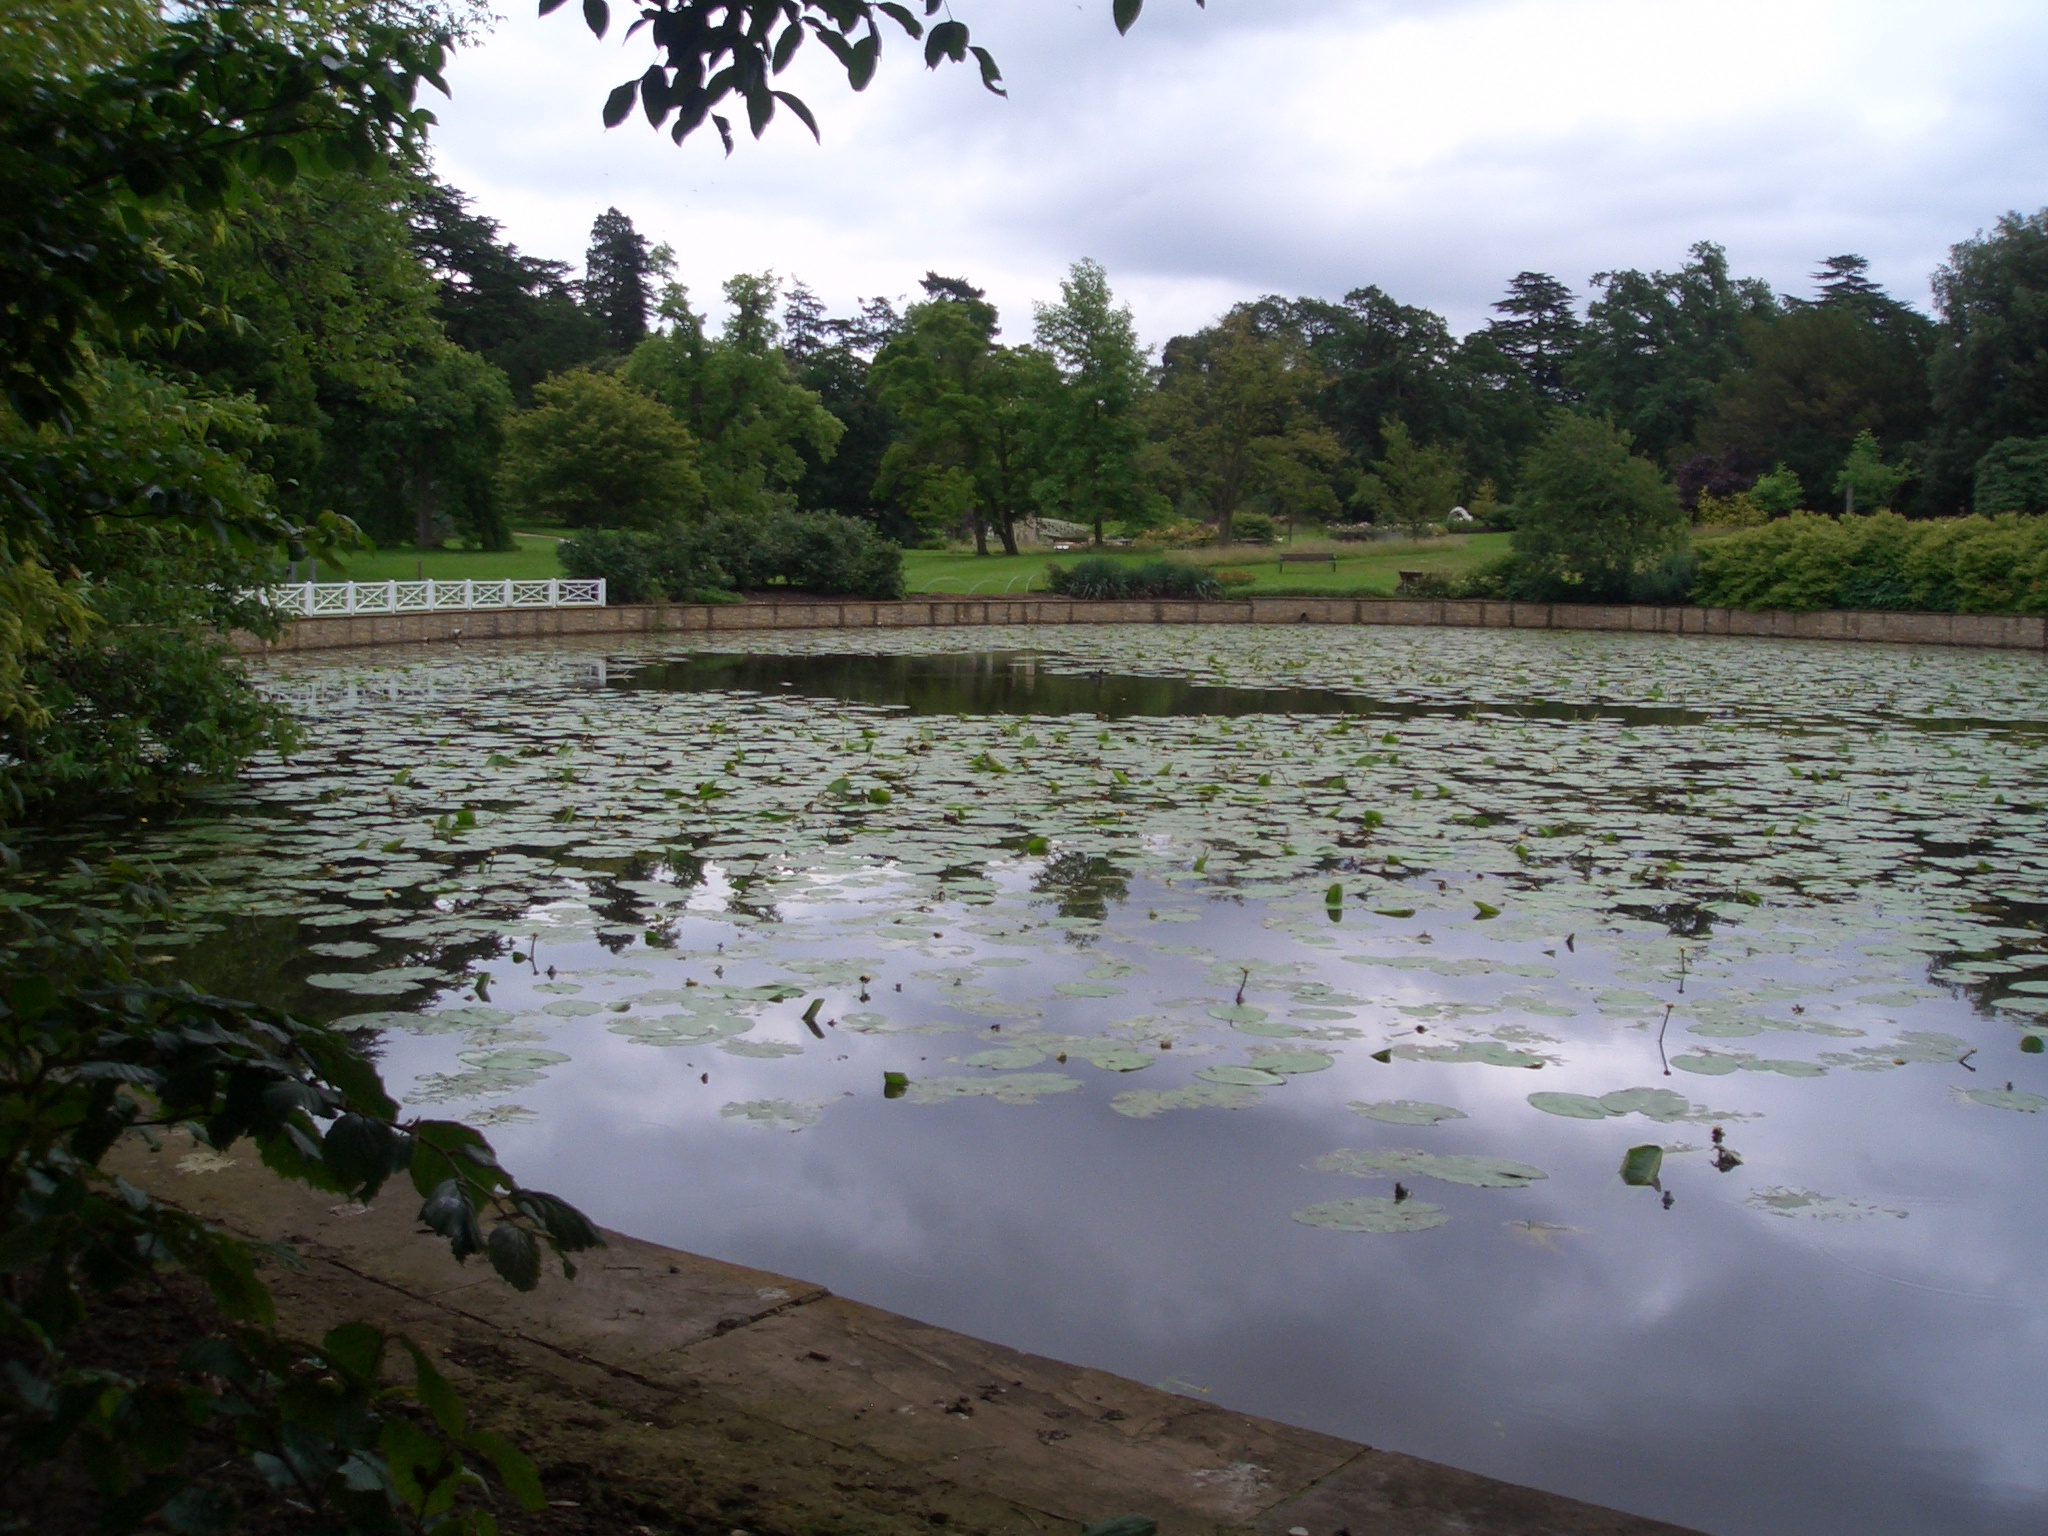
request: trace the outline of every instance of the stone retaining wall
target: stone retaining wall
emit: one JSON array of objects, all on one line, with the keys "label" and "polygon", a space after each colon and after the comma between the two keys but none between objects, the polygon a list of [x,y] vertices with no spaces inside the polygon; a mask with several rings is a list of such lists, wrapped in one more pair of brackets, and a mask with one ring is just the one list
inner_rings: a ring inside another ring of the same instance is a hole
[{"label": "stone retaining wall", "polygon": [[1750,611],[1679,606],[1542,604],[1481,600],[1438,601],[1268,597],[1217,601],[1079,601],[1050,597],[973,598],[936,596],[894,602],[853,600],[771,600],[728,605],[632,605],[592,609],[492,610],[305,619],[297,621],[271,646],[244,634],[236,639],[244,652],[300,651],[419,642],[602,635],[711,634],[757,630],[905,628],[999,625],[1148,624],[1295,624],[1400,625],[1617,631],[1858,641],[2048,651],[2048,618],[2029,616],[1856,612]]}]

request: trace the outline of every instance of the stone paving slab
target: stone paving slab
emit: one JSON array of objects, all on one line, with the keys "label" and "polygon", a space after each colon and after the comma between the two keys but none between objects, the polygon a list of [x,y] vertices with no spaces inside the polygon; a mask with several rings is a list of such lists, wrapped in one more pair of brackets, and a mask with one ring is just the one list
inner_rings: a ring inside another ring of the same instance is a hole
[{"label": "stone paving slab", "polygon": [[438,1239],[419,1234],[411,1188],[393,1188],[369,1210],[277,1179],[241,1148],[225,1159],[171,1136],[154,1153],[132,1141],[111,1158],[112,1169],[201,1215],[259,1240],[287,1243],[310,1267],[278,1292],[287,1317],[324,1327],[337,1296],[442,1347],[453,1365],[504,1355],[495,1376],[482,1370],[484,1396],[513,1381],[579,1423],[606,1424],[603,1455],[643,1467],[642,1481],[720,1472],[739,1487],[808,1511],[822,1498],[855,1502],[831,1516],[847,1530],[889,1527],[891,1500],[992,1532],[1061,1531],[1130,1510],[1158,1518],[1165,1536],[1290,1536],[1688,1536],[1680,1528],[1227,1410],[1094,1370],[1023,1353],[830,1295],[823,1287],[610,1233],[570,1282],[553,1272],[528,1296],[501,1285],[480,1261],[458,1266]]}]

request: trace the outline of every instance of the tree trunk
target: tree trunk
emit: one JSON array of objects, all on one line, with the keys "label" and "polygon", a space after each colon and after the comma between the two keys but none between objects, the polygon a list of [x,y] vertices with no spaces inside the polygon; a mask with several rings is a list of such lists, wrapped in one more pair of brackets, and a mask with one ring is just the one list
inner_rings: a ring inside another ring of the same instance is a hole
[{"label": "tree trunk", "polygon": [[411,476],[415,514],[415,544],[420,549],[431,548],[434,542],[433,531],[436,507],[431,478],[423,468],[416,468]]},{"label": "tree trunk", "polygon": [[986,521],[978,508],[972,515],[974,537],[977,556],[984,556],[988,554]]},{"label": "tree trunk", "polygon": [[1016,539],[1014,514],[1006,511],[999,513],[997,525],[999,535],[1005,555],[1014,556],[1019,553]]}]

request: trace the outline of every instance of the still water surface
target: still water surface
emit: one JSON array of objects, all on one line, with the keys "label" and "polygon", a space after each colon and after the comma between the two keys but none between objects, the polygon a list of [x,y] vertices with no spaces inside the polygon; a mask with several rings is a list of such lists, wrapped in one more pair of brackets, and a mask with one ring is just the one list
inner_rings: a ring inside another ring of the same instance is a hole
[{"label": "still water surface", "polygon": [[[1645,637],[1141,630],[1065,635],[754,636],[721,655],[557,649],[291,662],[273,680],[309,714],[309,751],[151,839],[156,854],[214,882],[162,949],[188,975],[378,1029],[386,1075],[415,1108],[480,1120],[520,1175],[641,1236],[815,1280],[860,1300],[1209,1400],[1722,1533],[2035,1532],[2048,1525],[2046,1055],[2025,1043],[2048,1029],[2048,668],[2036,657]],[[1659,1149],[1656,1184],[1623,1182],[1626,1153]]]}]

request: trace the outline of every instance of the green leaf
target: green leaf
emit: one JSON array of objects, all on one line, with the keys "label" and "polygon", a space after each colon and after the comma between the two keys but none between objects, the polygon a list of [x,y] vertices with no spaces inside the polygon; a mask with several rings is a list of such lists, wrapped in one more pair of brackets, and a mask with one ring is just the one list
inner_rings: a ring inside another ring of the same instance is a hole
[{"label": "green leaf", "polygon": [[204,1279],[212,1296],[224,1315],[233,1320],[269,1326],[275,1321],[274,1305],[269,1292],[255,1273],[254,1254],[245,1243],[215,1235],[207,1244],[201,1267]]},{"label": "green leaf", "polygon": [[565,1253],[605,1246],[603,1236],[584,1213],[559,1197],[541,1191],[521,1189],[511,1195],[513,1205],[541,1225],[557,1248]]},{"label": "green leaf", "polygon": [[942,60],[964,61],[970,33],[965,25],[955,20],[946,20],[932,27],[925,40],[925,59],[929,68],[936,68]]},{"label": "green leaf", "polygon": [[984,88],[995,95],[1007,97],[1007,92],[1001,85],[1002,76],[994,58],[986,49],[974,44],[969,50],[977,62]]},{"label": "green leaf", "polygon": [[522,1508],[530,1512],[542,1509],[546,1502],[536,1464],[508,1440],[491,1430],[479,1430],[470,1436],[470,1444],[490,1459],[501,1480]]},{"label": "green leaf", "polygon": [[607,30],[609,21],[609,10],[606,0],[583,0],[583,13],[586,24],[595,36],[602,38]]},{"label": "green leaf", "polygon": [[618,126],[632,111],[640,85],[637,79],[618,86],[611,91],[602,110],[602,122],[607,129]]},{"label": "green leaf", "polygon": [[882,0],[876,8],[896,22],[913,39],[923,36],[923,23],[903,5],[891,0]]},{"label": "green leaf", "polygon": [[1664,1151],[1661,1146],[1651,1144],[1629,1148],[1620,1166],[1620,1176],[1625,1184],[1638,1187],[1658,1187]]},{"label": "green leaf", "polygon": [[57,1000],[54,986],[48,977],[37,974],[22,977],[14,983],[8,1000],[15,1014],[27,1022],[33,1022],[47,1012]]},{"label": "green leaf", "polygon": [[537,1287],[540,1274],[540,1256],[538,1246],[529,1232],[512,1222],[501,1221],[492,1228],[486,1245],[489,1261],[502,1278],[520,1292],[530,1292]]},{"label": "green leaf", "polygon": [[475,1206],[469,1194],[456,1179],[450,1178],[435,1188],[421,1208],[419,1220],[448,1241],[452,1253],[459,1262],[482,1249],[483,1241],[476,1217]]},{"label": "green leaf", "polygon": [[1133,24],[1137,21],[1142,10],[1144,0],[1114,0],[1113,13],[1115,24],[1120,34],[1127,34]]},{"label": "green leaf", "polygon": [[2019,1048],[2023,1053],[2034,1054],[2042,1053],[2046,1049],[2042,1037],[2036,1034],[2028,1034],[2022,1038]]},{"label": "green leaf", "polygon": [[378,1376],[386,1346],[386,1338],[381,1330],[365,1322],[355,1321],[336,1327],[323,1337],[322,1352],[332,1365],[362,1382],[374,1382]]},{"label": "green leaf", "polygon": [[463,1435],[466,1422],[466,1412],[460,1397],[452,1386],[440,1373],[418,1344],[409,1338],[401,1336],[401,1342],[412,1358],[415,1366],[415,1393],[442,1432],[455,1438]]},{"label": "green leaf", "polygon": [[1501,911],[1499,907],[1483,901],[1475,901],[1476,913],[1475,920],[1486,920],[1499,916]]},{"label": "green leaf", "polygon": [[897,1099],[903,1097],[908,1089],[910,1080],[905,1073],[889,1071],[883,1074],[884,1092],[885,1099]]}]

